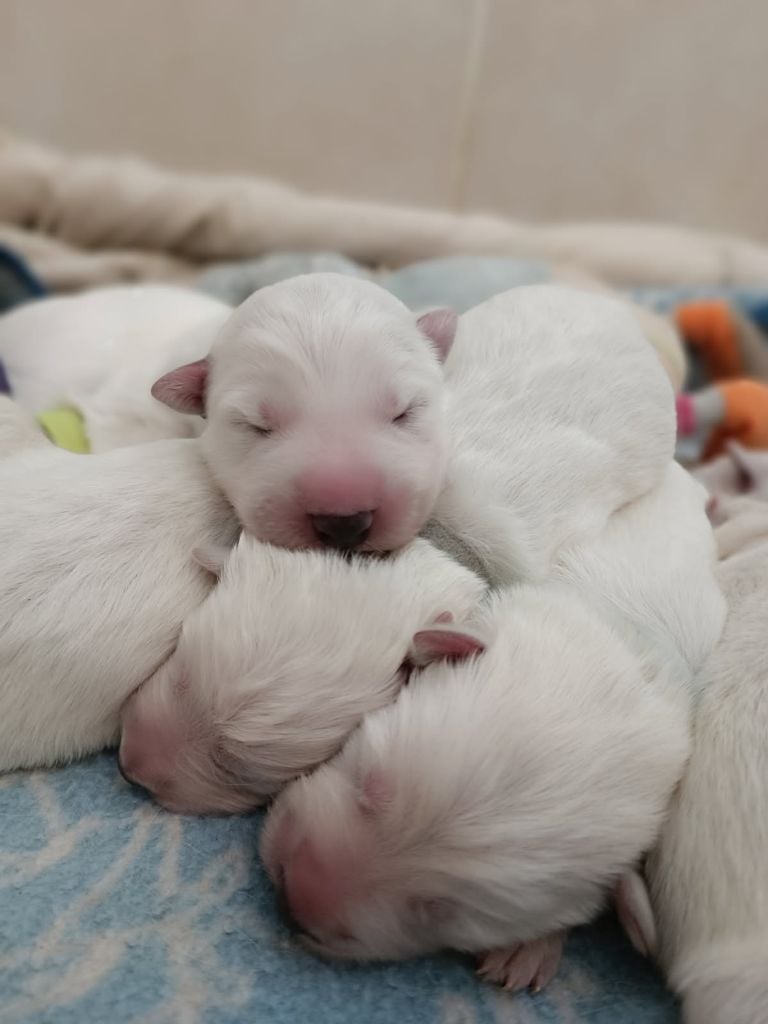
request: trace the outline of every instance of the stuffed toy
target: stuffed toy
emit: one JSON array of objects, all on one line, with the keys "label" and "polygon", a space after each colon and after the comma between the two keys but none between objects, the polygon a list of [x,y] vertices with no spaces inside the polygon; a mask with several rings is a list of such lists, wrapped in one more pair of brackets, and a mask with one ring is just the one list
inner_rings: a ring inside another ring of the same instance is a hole
[{"label": "stuffed toy", "polygon": [[700,447],[700,457],[705,461],[722,454],[729,441],[736,441],[746,448],[768,450],[768,341],[755,323],[725,300],[705,300],[686,303],[675,309],[674,321],[691,357],[711,383],[695,392],[677,394],[678,433],[681,438],[694,439]]}]

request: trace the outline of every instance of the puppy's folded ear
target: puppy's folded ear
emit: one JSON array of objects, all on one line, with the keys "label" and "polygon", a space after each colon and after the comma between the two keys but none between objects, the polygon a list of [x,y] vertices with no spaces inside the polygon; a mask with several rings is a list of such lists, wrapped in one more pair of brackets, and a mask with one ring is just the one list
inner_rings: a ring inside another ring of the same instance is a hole
[{"label": "puppy's folded ear", "polygon": [[440,361],[444,362],[453,344],[458,324],[458,314],[452,309],[444,308],[425,313],[417,319],[417,325],[423,334],[432,341],[437,351]]},{"label": "puppy's folded ear", "polygon": [[178,412],[182,413],[203,416],[205,411],[205,401],[209,364],[207,358],[178,367],[161,377],[152,386],[151,393],[154,398]]},{"label": "puppy's folded ear", "polygon": [[470,632],[456,629],[447,625],[443,627],[435,627],[417,632],[413,638],[409,652],[409,659],[415,666],[422,667],[441,660],[461,660],[481,654],[486,648],[482,640]]}]

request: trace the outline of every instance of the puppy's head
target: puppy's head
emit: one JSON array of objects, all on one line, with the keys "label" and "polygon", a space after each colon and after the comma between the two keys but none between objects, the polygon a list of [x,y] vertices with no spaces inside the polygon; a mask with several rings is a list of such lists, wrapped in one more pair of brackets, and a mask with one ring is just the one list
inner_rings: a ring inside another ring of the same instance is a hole
[{"label": "puppy's head", "polygon": [[[389,559],[343,555],[328,551],[295,552],[268,546],[244,534],[224,565],[222,579],[201,607],[185,621],[177,648],[167,662],[127,701],[122,714],[122,735],[119,757],[123,775],[147,789],[164,807],[181,812],[236,812],[255,806],[274,794],[283,784],[334,754],[365,713],[391,700],[406,678],[406,660],[412,630],[440,618],[465,616],[484,589],[478,579],[420,539]],[[216,550],[198,554],[210,569],[220,573]]]},{"label": "puppy's head", "polygon": [[447,456],[441,365],[453,341],[457,317],[445,309],[416,318],[394,297],[370,282],[335,274],[313,274],[293,279],[258,291],[231,316],[208,359],[174,371],[155,383],[154,396],[176,408],[205,410],[204,449],[211,471],[233,504],[245,528],[259,538],[286,547],[324,546],[383,551],[399,548],[416,535],[430,513],[443,482]]},{"label": "puppy's head", "polygon": [[479,623],[476,633],[430,630],[415,638],[415,661],[433,663],[415,676],[393,704],[367,717],[337,757],[310,776],[292,783],[273,805],[261,845],[265,863],[310,948],[325,956],[390,959],[448,947],[471,951],[502,948],[587,920],[599,906],[605,891],[654,837],[687,753],[687,723],[668,719],[664,704],[653,696],[636,662],[610,632],[577,607],[565,608],[552,594],[543,598],[516,590],[500,621]]}]

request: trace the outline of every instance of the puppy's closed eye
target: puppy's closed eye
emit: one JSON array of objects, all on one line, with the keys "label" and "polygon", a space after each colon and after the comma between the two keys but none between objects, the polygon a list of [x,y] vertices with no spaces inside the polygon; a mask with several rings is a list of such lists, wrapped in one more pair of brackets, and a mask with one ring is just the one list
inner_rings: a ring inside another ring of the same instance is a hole
[{"label": "puppy's closed eye", "polygon": [[263,437],[267,437],[271,436],[273,432],[273,428],[268,427],[250,422],[249,426],[252,431],[259,436]]}]

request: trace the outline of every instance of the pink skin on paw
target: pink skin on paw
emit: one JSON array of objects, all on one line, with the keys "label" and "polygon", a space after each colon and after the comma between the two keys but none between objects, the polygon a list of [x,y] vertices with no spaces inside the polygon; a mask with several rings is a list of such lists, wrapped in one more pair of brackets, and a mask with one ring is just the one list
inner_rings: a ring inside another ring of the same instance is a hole
[{"label": "pink skin on paw", "polygon": [[564,934],[558,932],[540,939],[518,945],[507,950],[497,950],[489,952],[482,957],[477,972],[483,979],[500,985],[507,991],[516,992],[528,989],[534,993],[538,992],[552,980],[556,973],[561,959],[564,942]]}]

